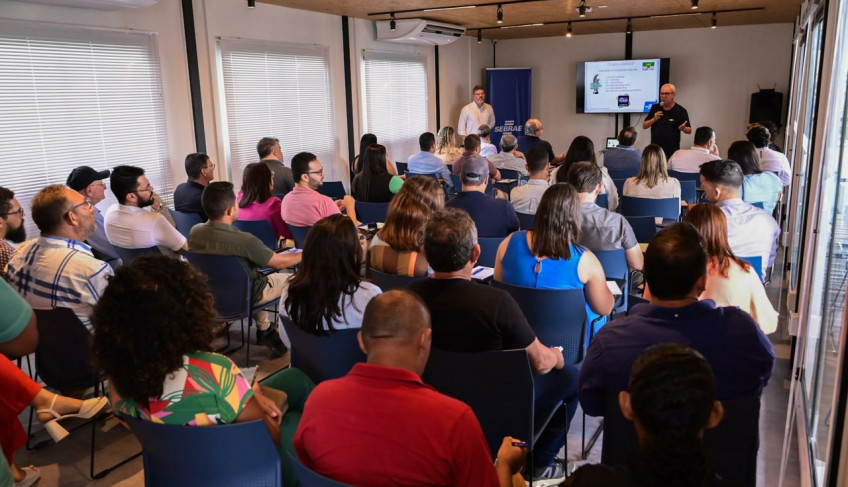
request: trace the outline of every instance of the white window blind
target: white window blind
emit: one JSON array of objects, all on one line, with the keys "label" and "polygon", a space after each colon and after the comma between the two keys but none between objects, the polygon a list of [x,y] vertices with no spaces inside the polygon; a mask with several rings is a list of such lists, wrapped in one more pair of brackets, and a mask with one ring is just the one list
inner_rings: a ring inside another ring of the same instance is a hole
[{"label": "white window blind", "polygon": [[428,130],[428,90],[426,65],[424,56],[407,55],[363,50],[364,98],[364,120],[365,132],[375,134],[381,144],[386,146],[391,160],[406,161],[409,156],[419,151],[418,139],[420,135]]},{"label": "white window blind", "polygon": [[335,139],[334,135],[328,54],[326,46],[298,45],[250,40],[222,38],[219,42],[220,62],[226,110],[224,124],[228,139],[227,155],[233,182],[237,188],[241,185],[243,168],[248,164],[259,160],[255,145],[262,137],[277,137],[280,141],[286,166],[290,167],[290,158],[303,151],[314,153],[323,162],[326,181],[338,180],[333,170]]},{"label": "white window blind", "polygon": [[[31,198],[41,189],[50,184],[64,184],[73,167],[87,165],[99,170],[125,164],[143,167],[156,190],[165,200],[172,197],[172,186],[168,165],[168,150],[159,66],[155,34],[75,28],[22,22],[0,21],[0,185],[11,189],[29,214]],[[27,218],[27,231],[30,236],[39,234],[31,218]],[[102,210],[115,199],[107,189],[107,200],[100,205]]]}]

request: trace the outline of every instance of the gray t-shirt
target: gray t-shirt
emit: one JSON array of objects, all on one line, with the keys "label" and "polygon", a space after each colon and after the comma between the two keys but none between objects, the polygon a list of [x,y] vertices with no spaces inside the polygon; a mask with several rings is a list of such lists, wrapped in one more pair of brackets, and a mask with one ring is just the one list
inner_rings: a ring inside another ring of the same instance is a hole
[{"label": "gray t-shirt", "polygon": [[622,215],[607,210],[594,203],[582,203],[582,218],[579,244],[593,251],[612,250],[622,248],[626,250],[637,246],[638,242],[630,225]]}]

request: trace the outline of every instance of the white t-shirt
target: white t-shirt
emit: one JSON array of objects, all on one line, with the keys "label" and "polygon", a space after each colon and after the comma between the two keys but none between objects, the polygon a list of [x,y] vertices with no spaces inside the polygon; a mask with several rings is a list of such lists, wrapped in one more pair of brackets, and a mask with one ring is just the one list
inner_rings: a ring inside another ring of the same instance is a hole
[{"label": "white t-shirt", "polygon": [[710,153],[707,149],[695,146],[689,149],[682,149],[675,151],[669,159],[668,164],[668,169],[681,172],[696,173],[700,172],[700,165],[709,161],[721,159],[721,158]]},{"label": "white t-shirt", "polygon": [[107,238],[112,245],[128,249],[138,249],[156,246],[170,250],[177,251],[185,245],[186,238],[175,229],[162,214],[142,208],[115,203],[110,206],[104,216],[104,224]]}]

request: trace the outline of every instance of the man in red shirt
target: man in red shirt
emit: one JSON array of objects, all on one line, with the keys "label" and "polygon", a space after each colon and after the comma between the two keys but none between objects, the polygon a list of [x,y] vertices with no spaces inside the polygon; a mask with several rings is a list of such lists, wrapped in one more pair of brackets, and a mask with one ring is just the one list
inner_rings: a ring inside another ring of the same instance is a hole
[{"label": "man in red shirt", "polygon": [[493,466],[487,444],[475,415],[466,404],[441,394],[422,382],[420,377],[429,356],[431,338],[430,317],[426,305],[414,294],[405,290],[394,290],[373,298],[366,307],[362,328],[358,335],[360,346],[367,355],[367,363],[356,364],[346,377],[320,383],[309,396],[294,441],[299,458],[307,467],[333,479],[352,485],[387,486],[425,485],[458,486],[510,486],[523,461],[524,451],[512,445],[512,438],[506,437],[498,453],[497,465]]}]

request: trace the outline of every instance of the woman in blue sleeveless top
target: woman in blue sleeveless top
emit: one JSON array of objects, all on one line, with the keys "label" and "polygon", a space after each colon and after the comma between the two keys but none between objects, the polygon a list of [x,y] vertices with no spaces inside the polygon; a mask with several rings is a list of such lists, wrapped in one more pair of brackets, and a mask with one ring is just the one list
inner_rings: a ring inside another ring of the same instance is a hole
[{"label": "woman in blue sleeveless top", "polygon": [[[581,217],[581,208],[576,189],[568,183],[558,183],[545,190],[534,220],[534,230],[514,232],[503,241],[498,250],[493,279],[514,285],[548,289],[583,289],[587,305],[588,326],[594,319],[610,314],[614,304],[614,298],[606,284],[606,278],[601,264],[592,252],[574,243],[579,237]],[[605,322],[601,319],[594,327],[599,328]]]}]

